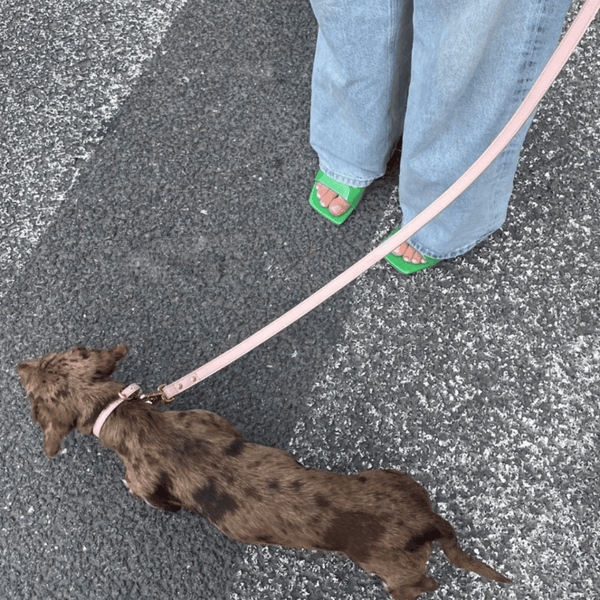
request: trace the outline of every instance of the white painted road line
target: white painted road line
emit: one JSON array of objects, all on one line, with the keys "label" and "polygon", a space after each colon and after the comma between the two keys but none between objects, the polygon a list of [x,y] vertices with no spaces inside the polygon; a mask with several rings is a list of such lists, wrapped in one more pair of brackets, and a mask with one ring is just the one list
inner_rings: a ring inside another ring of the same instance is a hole
[{"label": "white painted road line", "polygon": [[142,71],[143,62],[152,56],[185,0],[163,0],[151,4],[143,1],[105,0],[101,2],[83,2],[76,4],[63,0],[46,0],[42,5],[34,0],[26,0],[3,9],[0,25],[0,89],[4,100],[1,109],[0,166],[0,299],[6,294],[15,276],[37,245],[78,176],[81,163],[88,160],[103,137],[107,125],[122,105]]}]

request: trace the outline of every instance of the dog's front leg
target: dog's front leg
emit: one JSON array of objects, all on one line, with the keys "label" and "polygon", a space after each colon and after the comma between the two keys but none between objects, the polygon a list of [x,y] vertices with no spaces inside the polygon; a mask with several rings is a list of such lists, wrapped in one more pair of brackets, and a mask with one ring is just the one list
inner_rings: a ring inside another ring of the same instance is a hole
[{"label": "dog's front leg", "polygon": [[169,493],[162,489],[160,485],[150,497],[152,502],[147,499],[142,493],[141,486],[134,477],[130,477],[129,470],[126,473],[125,479],[122,480],[133,496],[142,499],[145,503],[154,508],[171,512],[176,512],[180,510],[180,505],[177,503],[175,498],[170,497]]},{"label": "dog's front leg", "polygon": [[123,478],[125,479],[122,479],[123,484],[124,484],[132,495],[133,495],[133,492],[127,480],[127,478]]},{"label": "dog's front leg", "polygon": [[127,471],[125,477],[122,481],[128,489],[132,495],[142,499],[145,499],[141,493],[139,484],[136,481],[134,477],[131,477],[129,471]]},{"label": "dog's front leg", "polygon": [[134,491],[127,480],[127,476],[126,474],[126,478],[121,480],[122,481],[128,489],[131,494],[135,497],[139,498],[145,501],[148,505],[154,507],[152,508],[156,508],[147,501],[145,497],[141,496],[139,493],[135,493]]},{"label": "dog's front leg", "polygon": [[122,481],[128,489],[131,494],[135,497],[142,499],[147,504],[151,507],[156,508],[147,501],[145,497],[140,494],[136,489],[140,487],[135,483],[134,479],[132,484],[127,472],[125,477]]}]

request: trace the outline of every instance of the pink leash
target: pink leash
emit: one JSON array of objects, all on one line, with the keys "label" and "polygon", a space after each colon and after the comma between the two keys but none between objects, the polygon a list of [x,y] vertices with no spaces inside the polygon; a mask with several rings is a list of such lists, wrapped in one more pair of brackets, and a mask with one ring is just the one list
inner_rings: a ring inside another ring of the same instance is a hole
[{"label": "pink leash", "polygon": [[390,238],[348,269],[298,305],[250,337],[198,369],[167,386],[159,388],[169,401],[176,395],[186,390],[235,361],[280,332],[318,306],[331,296],[351,282],[405,241],[411,237],[446,208],[479,177],[509,143],[525,123],[561,70],[587,29],[600,7],[600,0],[587,0],[527,96],[505,127],[481,156],[452,186],[423,211]]}]

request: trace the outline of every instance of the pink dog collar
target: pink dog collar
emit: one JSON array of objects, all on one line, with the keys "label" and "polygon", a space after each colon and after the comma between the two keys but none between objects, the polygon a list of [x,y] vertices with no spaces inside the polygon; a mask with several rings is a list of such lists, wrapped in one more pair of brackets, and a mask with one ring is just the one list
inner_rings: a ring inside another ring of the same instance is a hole
[{"label": "pink dog collar", "polygon": [[124,401],[140,390],[140,386],[136,384],[132,384],[119,393],[119,399],[114,401],[105,408],[100,414],[93,427],[93,434],[97,437],[99,437],[100,432],[105,422],[113,411]]}]

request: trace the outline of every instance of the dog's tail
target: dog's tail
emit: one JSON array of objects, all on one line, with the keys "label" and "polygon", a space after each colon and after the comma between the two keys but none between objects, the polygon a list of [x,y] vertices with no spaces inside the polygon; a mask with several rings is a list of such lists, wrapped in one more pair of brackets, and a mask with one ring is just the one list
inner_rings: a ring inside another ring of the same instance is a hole
[{"label": "dog's tail", "polygon": [[512,581],[493,569],[485,563],[474,558],[463,551],[458,544],[456,532],[448,522],[437,514],[435,514],[436,521],[433,526],[439,531],[440,536],[435,539],[440,545],[449,561],[455,565],[464,569],[474,572],[487,578],[493,580],[503,583],[512,583]]}]

